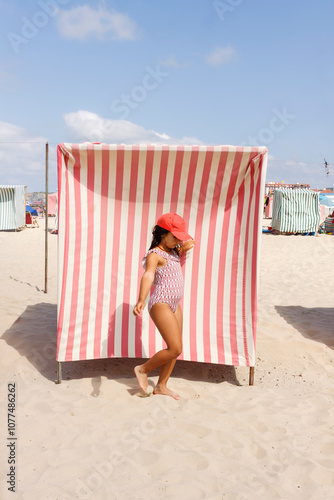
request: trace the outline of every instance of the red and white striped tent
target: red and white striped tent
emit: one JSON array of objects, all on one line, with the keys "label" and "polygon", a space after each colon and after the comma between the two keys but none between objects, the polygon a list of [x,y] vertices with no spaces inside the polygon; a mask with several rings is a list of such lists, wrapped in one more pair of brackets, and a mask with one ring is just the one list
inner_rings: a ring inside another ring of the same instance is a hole
[{"label": "red and white striped tent", "polygon": [[57,197],[57,191],[56,193],[52,193],[48,195],[48,215],[56,215]]},{"label": "red and white striped tent", "polygon": [[59,247],[58,256],[58,327],[57,362],[118,357],[150,357],[164,345],[145,308],[143,318],[135,318],[132,311],[137,299],[139,285],[143,270],[141,261],[151,241],[151,231],[158,217],[165,212],[176,212],[186,220],[189,232],[198,243],[187,257],[184,268],[185,291],[182,303],[184,319],[183,352],[179,359],[251,367],[255,365],[255,349],[259,258],[267,153],[266,147],[140,145],[76,144],[58,144]]}]

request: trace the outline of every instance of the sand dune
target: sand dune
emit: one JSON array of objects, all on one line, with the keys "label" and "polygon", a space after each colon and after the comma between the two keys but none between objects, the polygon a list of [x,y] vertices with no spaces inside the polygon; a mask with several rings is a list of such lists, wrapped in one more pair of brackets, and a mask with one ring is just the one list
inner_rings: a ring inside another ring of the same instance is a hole
[{"label": "sand dune", "polygon": [[[180,402],[163,396],[139,397],[133,370],[137,360],[121,359],[77,362],[63,365],[63,383],[56,386],[56,236],[50,235],[48,293],[44,294],[44,233],[42,220],[39,228],[30,228],[18,233],[0,232],[1,282],[0,296],[1,310],[1,394],[6,399],[9,383],[16,383],[16,493],[7,490],[6,476],[9,472],[6,405],[1,416],[1,499],[35,500],[110,499],[254,500],[289,499],[305,500],[332,499],[334,495],[334,297],[331,281],[334,246],[334,237],[325,235],[315,237],[262,235],[262,245],[258,320],[257,361],[254,386],[248,386],[249,369],[178,361],[170,385],[182,395]],[[154,372],[151,383],[158,378]]]}]

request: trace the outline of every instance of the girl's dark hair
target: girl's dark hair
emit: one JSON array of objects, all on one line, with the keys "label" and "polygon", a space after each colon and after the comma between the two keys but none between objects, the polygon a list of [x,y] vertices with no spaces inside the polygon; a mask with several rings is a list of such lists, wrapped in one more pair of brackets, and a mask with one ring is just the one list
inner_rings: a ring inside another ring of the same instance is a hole
[{"label": "girl's dark hair", "polygon": [[[152,241],[149,250],[150,250],[158,246],[161,242],[162,236],[168,233],[169,231],[157,225],[153,227],[152,234]],[[179,249],[177,246],[174,250],[179,254]]]},{"label": "girl's dark hair", "polygon": [[149,250],[150,250],[156,247],[161,243],[161,239],[163,235],[168,233],[169,231],[157,225],[153,227],[152,234],[152,241]]}]

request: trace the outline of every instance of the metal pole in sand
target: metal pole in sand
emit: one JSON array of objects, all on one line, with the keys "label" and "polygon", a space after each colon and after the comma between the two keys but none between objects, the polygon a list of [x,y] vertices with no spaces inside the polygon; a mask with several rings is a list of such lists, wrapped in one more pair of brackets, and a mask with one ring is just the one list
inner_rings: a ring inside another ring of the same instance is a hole
[{"label": "metal pole in sand", "polygon": [[46,151],[45,168],[46,172],[45,179],[45,283],[44,292],[47,293],[47,288],[48,266],[48,141],[46,144]]}]

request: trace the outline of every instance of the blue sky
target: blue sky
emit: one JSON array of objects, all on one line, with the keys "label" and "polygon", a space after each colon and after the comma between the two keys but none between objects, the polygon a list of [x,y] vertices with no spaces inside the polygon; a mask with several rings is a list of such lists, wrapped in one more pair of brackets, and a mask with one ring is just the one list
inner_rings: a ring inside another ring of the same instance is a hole
[{"label": "blue sky", "polygon": [[[265,145],[269,149],[268,181],[307,182],[315,189],[334,185],[334,145],[333,136],[334,80],[334,2],[330,0],[125,0],[106,1],[42,0],[9,1],[0,0],[1,13],[0,76],[0,184],[27,184],[29,192],[44,189],[45,141],[50,143],[50,191],[56,190],[56,147],[58,143],[88,141],[114,143],[137,143]],[[326,176],[324,158],[330,163],[331,174]]]}]

